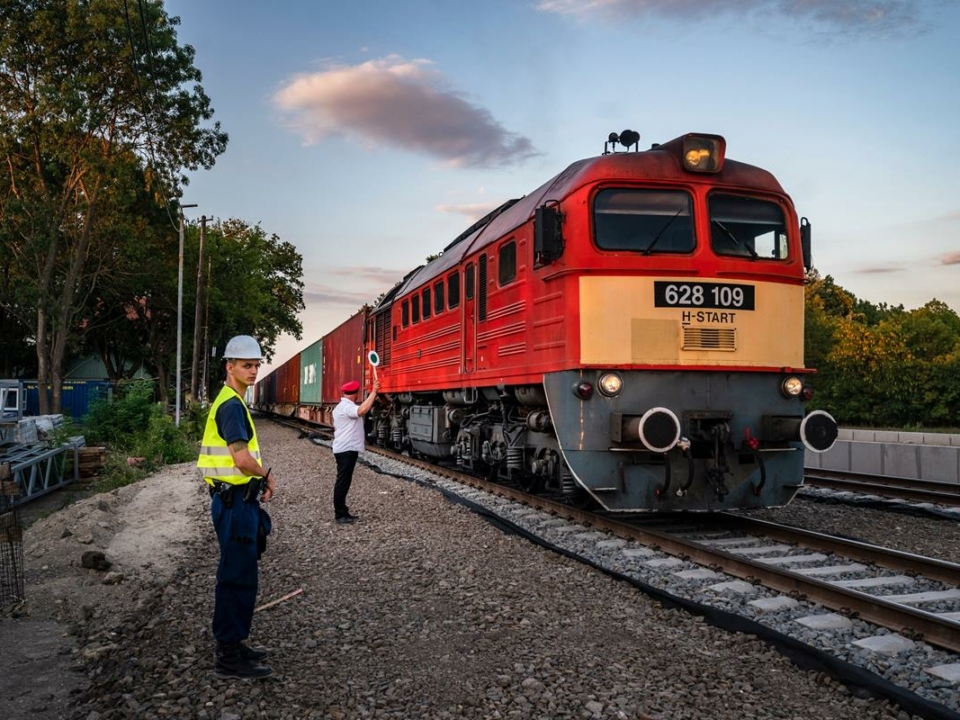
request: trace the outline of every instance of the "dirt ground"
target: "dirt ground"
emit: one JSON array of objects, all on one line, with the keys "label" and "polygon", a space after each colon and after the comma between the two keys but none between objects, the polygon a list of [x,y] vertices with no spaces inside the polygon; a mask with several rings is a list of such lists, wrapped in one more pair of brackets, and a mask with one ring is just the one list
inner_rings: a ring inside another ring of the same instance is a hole
[{"label": "dirt ground", "polygon": [[[4,608],[0,620],[0,717],[4,720],[62,720],[70,717],[69,704],[72,695],[86,685],[76,634],[102,624],[106,641],[111,617],[119,615],[119,609],[134,607],[140,594],[161,587],[172,571],[177,552],[187,533],[199,531],[187,511],[202,488],[193,463],[172,466],[136,484],[112,492],[78,499],[78,494],[63,490],[32,501],[18,509],[24,531],[23,542],[25,561],[25,602]],[[101,551],[110,567],[83,568],[83,554]]]}]

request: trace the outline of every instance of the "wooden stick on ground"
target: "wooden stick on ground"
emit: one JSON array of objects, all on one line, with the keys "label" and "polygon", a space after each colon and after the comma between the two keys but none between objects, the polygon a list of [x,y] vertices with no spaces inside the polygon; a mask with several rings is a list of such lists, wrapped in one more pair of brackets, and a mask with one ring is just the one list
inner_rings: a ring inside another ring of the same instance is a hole
[{"label": "wooden stick on ground", "polygon": [[258,612],[274,606],[286,601],[304,592],[302,587],[298,589],[272,601],[255,608],[254,612]]}]

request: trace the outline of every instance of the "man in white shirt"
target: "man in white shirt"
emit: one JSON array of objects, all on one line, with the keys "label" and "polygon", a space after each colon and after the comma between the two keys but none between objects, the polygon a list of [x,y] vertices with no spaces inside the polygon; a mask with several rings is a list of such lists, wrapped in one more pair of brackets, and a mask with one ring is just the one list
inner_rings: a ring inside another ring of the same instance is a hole
[{"label": "man in white shirt", "polygon": [[375,380],[371,392],[361,404],[357,405],[356,401],[360,388],[360,383],[353,380],[342,385],[342,398],[333,413],[334,433],[332,448],[337,466],[337,475],[334,491],[335,522],[342,524],[352,523],[358,518],[350,513],[346,503],[346,498],[352,482],[352,477],[359,454],[365,447],[364,416],[372,409],[379,387],[379,381]]}]

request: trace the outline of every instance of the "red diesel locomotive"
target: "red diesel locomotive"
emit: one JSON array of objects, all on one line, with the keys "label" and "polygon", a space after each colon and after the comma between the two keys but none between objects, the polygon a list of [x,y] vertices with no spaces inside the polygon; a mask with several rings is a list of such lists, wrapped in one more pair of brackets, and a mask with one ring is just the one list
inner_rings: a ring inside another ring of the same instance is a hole
[{"label": "red diesel locomotive", "polygon": [[[790,501],[803,481],[804,449],[825,452],[837,438],[837,424],[827,413],[803,411],[811,392],[803,362],[804,274],[810,266],[810,224],[799,220],[789,197],[769,172],[725,158],[726,141],[718,135],[690,134],[639,152],[637,132],[610,135],[603,155],[578,161],[525,197],[503,204],[450,243],[437,258],[411,272],[378,303],[319,341],[319,352],[295,357],[301,382],[294,403],[280,403],[271,393],[257,392],[256,406],[322,422],[338,397],[341,380],[371,375],[366,353],[378,355],[382,402],[370,418],[369,435],[380,445],[407,450],[531,488],[589,497],[610,511],[712,510],[783,505]],[[335,342],[339,362],[327,363],[324,343]],[[313,376],[325,389],[317,393],[302,381]]]}]

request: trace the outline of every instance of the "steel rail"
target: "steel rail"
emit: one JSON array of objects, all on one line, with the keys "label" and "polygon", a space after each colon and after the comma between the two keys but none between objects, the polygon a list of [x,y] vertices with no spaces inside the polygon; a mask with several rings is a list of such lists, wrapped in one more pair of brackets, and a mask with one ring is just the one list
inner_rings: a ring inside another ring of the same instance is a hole
[{"label": "steel rail", "polygon": [[[635,526],[623,521],[501,485],[375,447],[367,447],[369,451],[421,468],[475,488],[528,505],[536,509],[575,521],[652,547],[668,554],[692,561],[793,596],[799,596],[844,614],[859,618],[902,634],[954,652],[960,652],[960,623],[925,611],[892,602],[853,589],[834,586],[827,582],[745,558],[661,531]],[[954,564],[940,561],[945,567],[942,571]],[[831,536],[821,536],[820,542],[825,542]],[[901,553],[903,561],[910,553]]]},{"label": "steel rail", "polygon": [[[633,525],[626,521],[579,508],[539,495],[532,495],[518,489],[484,480],[447,467],[440,466],[370,445],[367,451],[426,470],[432,473],[551,514],[635,541],[670,555],[679,557],[820,605],[846,615],[860,619],[953,652],[960,652],[960,622],[932,613],[889,601],[854,589],[836,586],[824,581],[743,557],[665,532]],[[927,561],[938,578],[955,578],[956,565],[888,549],[887,560],[899,568],[910,559]],[[847,546],[861,558],[868,557],[868,544],[812,533],[818,547],[834,551]],[[803,533],[800,529],[750,519],[757,527],[768,526],[762,531],[768,535],[775,531]],[[724,514],[724,522],[742,521],[740,516]]]},{"label": "steel rail", "polygon": [[922,576],[960,587],[960,564],[941,559],[928,557],[875,545],[865,542],[822,533],[754,518],[726,513],[720,513],[724,520],[739,531],[760,533],[768,537],[842,555],[846,558],[853,559],[899,571]]},{"label": "steel rail", "polygon": [[934,481],[914,480],[908,478],[879,476],[839,471],[829,471],[804,469],[804,485],[875,495],[883,497],[934,503],[952,506],[960,506],[960,485]]}]

